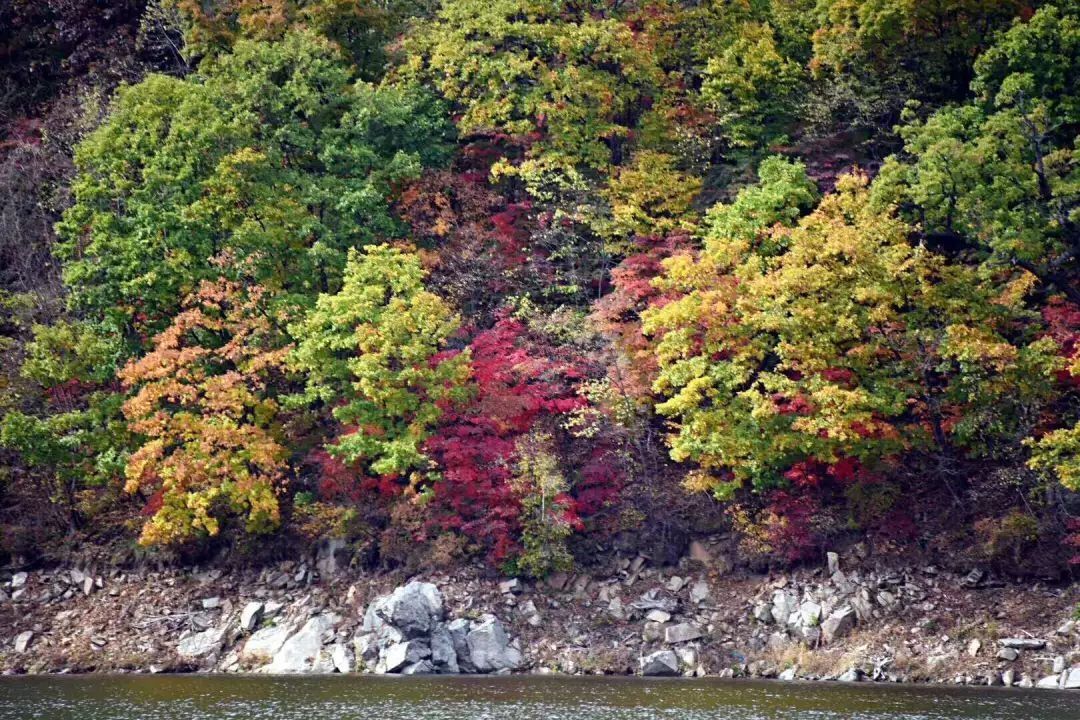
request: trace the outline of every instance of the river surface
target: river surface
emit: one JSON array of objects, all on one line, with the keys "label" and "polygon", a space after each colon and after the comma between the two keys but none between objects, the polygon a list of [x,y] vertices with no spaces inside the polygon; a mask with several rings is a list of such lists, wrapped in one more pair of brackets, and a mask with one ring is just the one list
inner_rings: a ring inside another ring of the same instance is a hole
[{"label": "river surface", "polygon": [[1025,691],[990,688],[956,688],[735,681],[514,677],[492,678],[396,678],[353,676],[294,677],[215,676],[141,676],[36,677],[0,678],[0,720],[644,720],[648,719],[719,720],[950,720],[969,717],[984,720],[1080,720],[1080,692]]}]

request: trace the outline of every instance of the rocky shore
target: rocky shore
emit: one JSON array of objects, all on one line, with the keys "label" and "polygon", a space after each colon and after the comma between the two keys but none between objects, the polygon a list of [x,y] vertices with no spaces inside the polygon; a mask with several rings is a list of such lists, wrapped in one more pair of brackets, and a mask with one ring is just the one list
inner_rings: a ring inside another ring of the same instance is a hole
[{"label": "rocky shore", "polygon": [[732,562],[715,548],[698,541],[677,566],[653,567],[644,556],[614,558],[604,570],[554,575],[539,583],[487,577],[479,568],[409,578],[400,573],[366,574],[349,569],[345,549],[332,544],[317,556],[254,570],[217,568],[69,567],[0,572],[0,668],[5,673],[146,672],[377,673],[506,673],[627,674],[896,682],[929,682],[1080,690],[1080,625],[1073,617],[1080,595],[1077,585],[1008,584],[978,569],[959,574],[928,565],[882,570],[859,546],[842,556],[831,552],[822,567],[762,576],[732,569]]}]

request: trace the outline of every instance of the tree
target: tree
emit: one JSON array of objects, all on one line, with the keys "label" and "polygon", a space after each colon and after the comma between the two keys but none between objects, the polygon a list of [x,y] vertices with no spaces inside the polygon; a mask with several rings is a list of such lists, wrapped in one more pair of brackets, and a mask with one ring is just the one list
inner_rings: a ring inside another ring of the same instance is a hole
[{"label": "tree", "polygon": [[279,397],[285,387],[283,380],[284,361],[291,349],[281,329],[282,319],[269,310],[267,289],[259,286],[243,287],[229,280],[203,281],[167,329],[155,337],[152,352],[127,364],[119,374],[126,387],[136,390],[123,405],[131,430],[146,440],[128,459],[126,491],[151,494],[145,511],[151,516],[142,529],[141,544],[175,544],[219,534],[223,520],[233,515],[242,516],[247,533],[266,533],[276,529],[280,521],[279,495],[285,488],[288,452],[282,435]]},{"label": "tree", "polygon": [[340,292],[321,295],[310,313],[292,328],[298,342],[290,363],[306,376],[306,389],[296,400],[332,407],[333,418],[351,430],[340,434],[328,449],[347,463],[358,463],[370,475],[403,477],[418,486],[433,467],[421,447],[441,415],[443,402],[459,398],[469,370],[467,353],[444,353],[460,322],[444,301],[422,287],[425,274],[417,255],[385,244],[350,251]]},{"label": "tree", "polygon": [[654,389],[667,397],[656,410],[677,421],[671,456],[700,464],[689,484],[725,494],[749,480],[757,487],[774,487],[793,464],[809,459],[832,464],[847,455],[871,466],[895,454],[919,449],[948,455],[956,448],[992,453],[996,438],[1022,436],[1033,412],[1048,395],[1056,362],[1053,342],[1022,332],[1024,288],[1005,290],[969,269],[908,243],[911,227],[871,203],[865,175],[846,176],[833,194],[791,229],[779,224],[756,239],[739,231],[708,244],[698,264],[682,257],[668,261],[665,283],[687,289],[686,297],[646,314],[646,331],[663,334],[658,346],[661,370]]},{"label": "tree", "polygon": [[161,329],[175,313],[182,298],[219,272],[208,260],[225,251],[250,259],[255,281],[303,297],[338,288],[347,248],[401,233],[386,204],[395,183],[416,176],[423,164],[442,161],[447,130],[439,105],[420,92],[351,83],[349,66],[327,41],[309,33],[291,33],[275,44],[239,41],[231,54],[215,56],[203,64],[201,73],[185,81],[156,75],[121,91],[107,121],[78,148],[74,204],[58,227],[63,241],[58,245],[73,310],[111,319],[125,330],[129,344],[138,349],[144,335]]},{"label": "tree", "polygon": [[443,4],[434,20],[415,24],[402,45],[408,57],[399,75],[428,83],[460,113],[456,123],[463,134],[492,130],[520,136],[536,133],[532,154],[555,166],[603,168],[620,159],[621,149],[653,89],[664,80],[645,40],[606,10],[587,3],[564,3],[551,0],[533,0],[524,4],[515,0],[451,0]]}]

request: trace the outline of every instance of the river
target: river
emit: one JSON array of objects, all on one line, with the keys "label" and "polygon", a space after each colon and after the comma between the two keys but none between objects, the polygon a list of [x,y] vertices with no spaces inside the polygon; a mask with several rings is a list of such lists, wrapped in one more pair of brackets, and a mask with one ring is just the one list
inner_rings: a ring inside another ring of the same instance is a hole
[{"label": "river", "polygon": [[681,720],[946,720],[976,718],[983,720],[1080,720],[1080,693],[999,689],[693,680],[650,680],[615,678],[462,677],[393,678],[362,676],[287,677],[231,676],[125,676],[43,677],[0,677],[0,720],[638,720],[670,718]]}]

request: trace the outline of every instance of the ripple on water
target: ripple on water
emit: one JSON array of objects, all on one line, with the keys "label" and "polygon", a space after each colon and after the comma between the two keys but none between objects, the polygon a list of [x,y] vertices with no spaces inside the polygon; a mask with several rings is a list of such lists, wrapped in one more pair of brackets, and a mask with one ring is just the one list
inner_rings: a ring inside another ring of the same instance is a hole
[{"label": "ripple on water", "polygon": [[666,720],[963,720],[1080,720],[1080,694],[1005,690],[823,684],[693,681],[652,681],[618,678],[380,678],[353,676],[305,677],[201,676],[0,677],[0,720],[306,720]]}]

